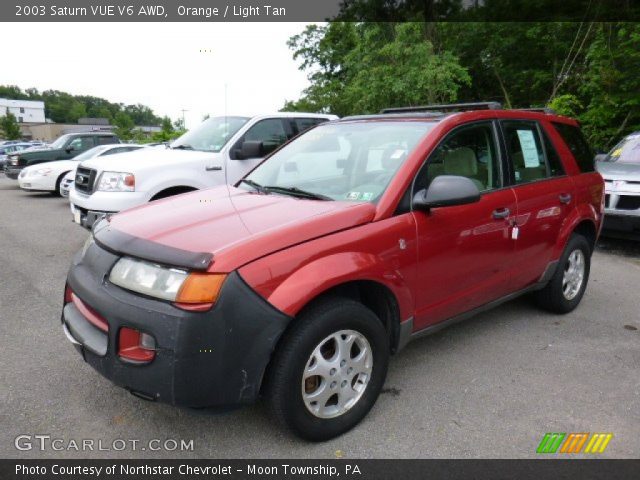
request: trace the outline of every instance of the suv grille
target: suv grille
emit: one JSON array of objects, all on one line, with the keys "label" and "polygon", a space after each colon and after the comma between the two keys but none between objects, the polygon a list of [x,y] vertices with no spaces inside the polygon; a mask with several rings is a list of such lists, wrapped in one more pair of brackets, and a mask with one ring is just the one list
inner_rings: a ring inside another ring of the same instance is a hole
[{"label": "suv grille", "polygon": [[75,183],[74,181],[76,190],[89,194],[93,192],[94,185],[96,178],[97,170],[80,167],[78,167],[76,172]]}]

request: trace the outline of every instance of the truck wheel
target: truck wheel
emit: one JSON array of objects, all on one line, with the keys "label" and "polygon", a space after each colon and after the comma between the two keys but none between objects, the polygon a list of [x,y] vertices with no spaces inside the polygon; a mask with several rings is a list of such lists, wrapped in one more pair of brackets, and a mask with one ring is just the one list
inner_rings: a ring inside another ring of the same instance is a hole
[{"label": "truck wheel", "polygon": [[311,441],[324,441],[342,434],[360,422],[373,406],[384,383],[389,359],[389,340],[383,324],[372,311],[361,304],[352,300],[336,297],[317,304],[304,313],[293,328],[283,339],[270,367],[266,394],[269,406],[275,417],[298,436]]},{"label": "truck wheel", "polygon": [[587,286],[590,271],[591,249],[587,240],[581,235],[573,234],[570,239],[560,259],[555,273],[547,285],[542,289],[535,293],[536,301],[540,307],[555,313],[567,313],[575,309],[580,302]]}]

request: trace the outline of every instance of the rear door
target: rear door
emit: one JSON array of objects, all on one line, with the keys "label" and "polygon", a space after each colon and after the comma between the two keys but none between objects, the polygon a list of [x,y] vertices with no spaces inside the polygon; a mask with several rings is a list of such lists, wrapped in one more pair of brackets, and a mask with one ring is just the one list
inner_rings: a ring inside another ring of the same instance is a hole
[{"label": "rear door", "polygon": [[539,280],[550,261],[561,227],[575,204],[573,181],[565,173],[558,154],[548,136],[538,122],[527,120],[502,120],[500,124],[510,172],[509,176],[517,201],[517,214],[514,220],[512,236],[515,240],[515,251],[512,258],[510,273],[514,290],[519,290]]},{"label": "rear door", "polygon": [[415,290],[416,308],[415,329],[419,330],[490,302],[507,294],[512,290],[507,272],[512,261],[514,244],[510,236],[510,225],[517,208],[515,194],[506,181],[495,121],[484,121],[461,126],[450,132],[431,154],[415,180],[413,193],[427,187],[437,175],[456,175],[468,177],[476,184],[481,192],[480,202],[467,205],[433,208],[429,212],[413,211],[417,229],[418,263]]}]

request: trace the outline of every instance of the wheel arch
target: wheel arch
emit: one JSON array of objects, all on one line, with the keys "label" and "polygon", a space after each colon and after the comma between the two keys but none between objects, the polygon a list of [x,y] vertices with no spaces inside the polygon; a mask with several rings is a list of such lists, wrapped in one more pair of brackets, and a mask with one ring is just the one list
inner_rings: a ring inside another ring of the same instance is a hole
[{"label": "wheel arch", "polygon": [[149,201],[152,201],[170,197],[176,195],[184,193],[192,192],[198,190],[198,188],[192,186],[184,185],[176,185],[178,186],[173,186],[162,189],[152,195]]}]

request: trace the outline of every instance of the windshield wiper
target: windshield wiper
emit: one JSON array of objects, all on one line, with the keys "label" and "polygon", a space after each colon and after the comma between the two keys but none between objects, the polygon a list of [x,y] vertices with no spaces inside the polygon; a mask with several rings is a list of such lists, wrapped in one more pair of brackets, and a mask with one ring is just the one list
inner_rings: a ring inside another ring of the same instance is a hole
[{"label": "windshield wiper", "polygon": [[248,179],[242,179],[241,178],[240,183],[245,183],[249,185],[255,189],[257,191],[264,194],[268,194],[269,193],[268,189],[264,187],[258,183],[252,180]]},{"label": "windshield wiper", "polygon": [[191,145],[185,144],[181,144],[183,145],[180,145],[172,147],[174,149],[195,150],[194,149]]},{"label": "windshield wiper", "polygon": [[328,196],[304,190],[294,186],[289,187],[275,186],[266,186],[262,187],[268,191],[273,191],[279,193],[290,194],[297,197],[312,199],[316,200],[331,201],[334,199]]}]

